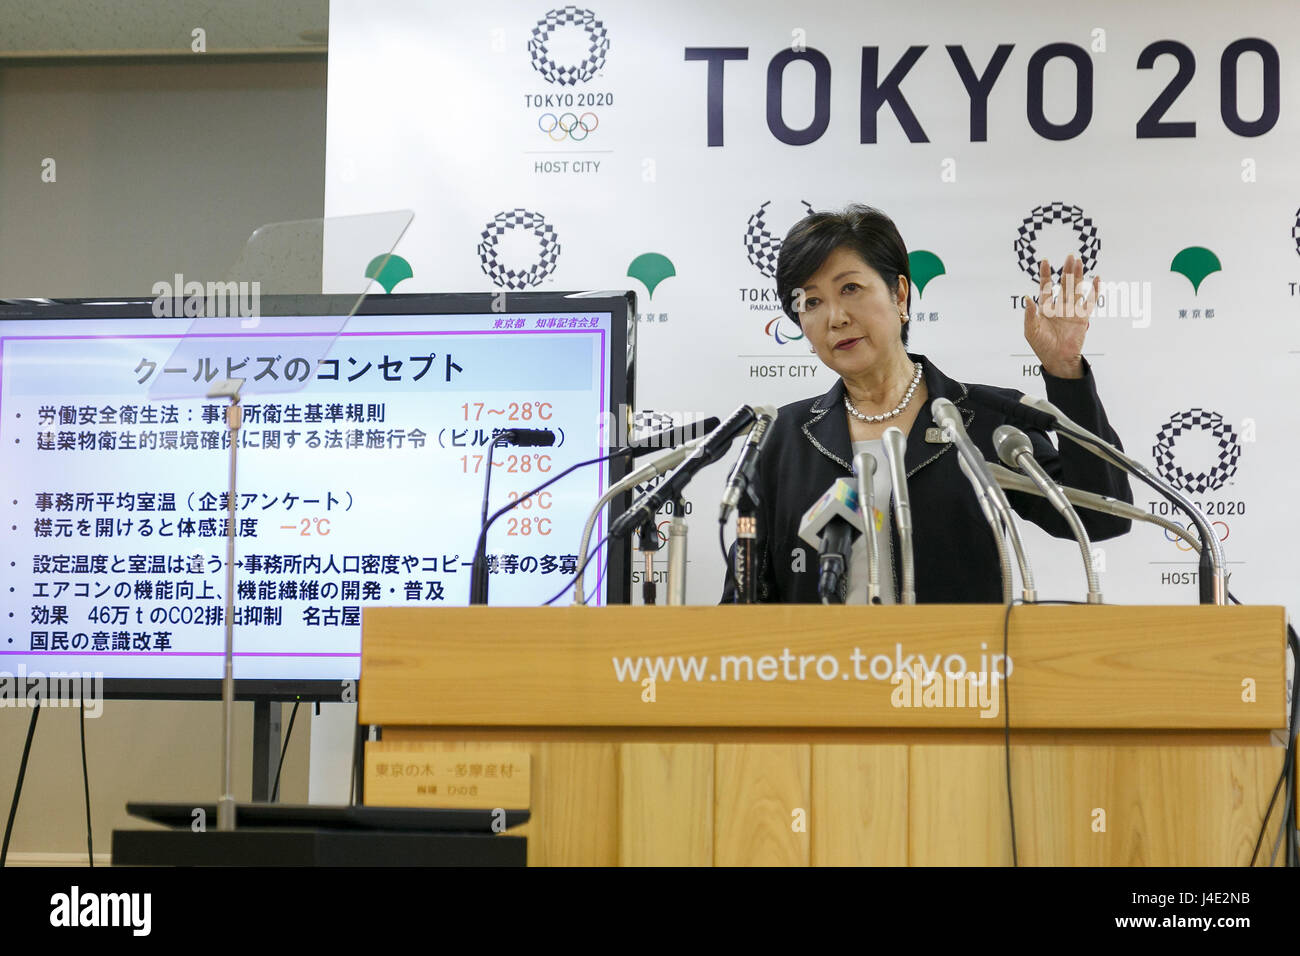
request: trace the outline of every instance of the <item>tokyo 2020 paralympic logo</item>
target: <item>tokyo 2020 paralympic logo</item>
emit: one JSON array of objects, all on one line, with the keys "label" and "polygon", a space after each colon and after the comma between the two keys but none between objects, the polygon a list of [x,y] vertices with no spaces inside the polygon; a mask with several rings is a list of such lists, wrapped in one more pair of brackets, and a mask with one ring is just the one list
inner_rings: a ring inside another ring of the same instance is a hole
[{"label": "tokyo 2020 paralympic logo", "polygon": [[[755,213],[749,217],[746,228],[744,243],[748,259],[766,279],[774,279],[783,237],[774,236],[768,226],[766,219],[771,200],[763,203]],[[800,201],[809,216],[815,211],[810,204],[805,201]]]}]

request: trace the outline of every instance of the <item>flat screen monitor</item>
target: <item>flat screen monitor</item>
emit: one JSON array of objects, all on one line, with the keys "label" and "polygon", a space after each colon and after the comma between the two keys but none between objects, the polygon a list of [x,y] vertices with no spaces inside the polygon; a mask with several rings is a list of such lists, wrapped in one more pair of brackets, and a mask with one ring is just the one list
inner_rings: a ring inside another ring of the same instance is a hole
[{"label": "flat screen monitor", "polygon": [[[498,428],[548,428],[558,436],[553,447],[496,447],[492,458],[492,511],[574,463],[602,456],[627,432],[615,427],[633,401],[634,305],[631,293],[515,293],[493,294],[403,294],[369,297],[345,324],[324,357],[293,354],[292,340],[242,332],[185,341],[193,319],[156,317],[153,300],[0,304],[0,501],[4,509],[1,672],[101,675],[104,697],[217,698],[223,666],[229,447],[226,399],[158,398],[157,393],[203,395],[204,379],[245,379],[237,453],[234,636],[237,697],[337,701],[359,673],[362,610],[374,606],[437,607],[467,604],[489,446]],[[491,604],[539,606],[573,579],[584,519],[604,489],[627,473],[625,458],[580,469],[496,522],[487,543]],[[584,576],[593,603],[628,603],[630,543],[598,552]],[[263,314],[303,316],[305,328],[355,304],[347,297],[263,297]],[[613,514],[605,513],[592,541],[601,540]]]}]

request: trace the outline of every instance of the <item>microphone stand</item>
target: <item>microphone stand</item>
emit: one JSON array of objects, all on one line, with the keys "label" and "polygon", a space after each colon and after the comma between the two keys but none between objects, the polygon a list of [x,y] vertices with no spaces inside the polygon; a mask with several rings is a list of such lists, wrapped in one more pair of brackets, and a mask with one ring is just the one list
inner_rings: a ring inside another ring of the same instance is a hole
[{"label": "microphone stand", "polygon": [[867,567],[867,581],[866,604],[871,605],[880,604],[879,589],[878,537],[874,517],[874,474],[876,463],[874,456],[868,452],[860,452],[854,459],[858,492],[859,511],[863,521]]},{"label": "microphone stand", "polygon": [[1027,604],[1037,601],[1037,593],[1031,569],[1013,513],[999,486],[994,482],[990,482],[989,498],[1006,530],[1021,574],[1022,598]]},{"label": "microphone stand", "polygon": [[[1066,508],[1058,510],[1068,525],[1080,549],[1087,583],[1087,604],[1100,604],[1104,603],[1092,557],[1091,543],[1088,535],[1077,513],[1067,504]],[[1040,476],[1022,463],[1021,468],[1036,482]],[[1050,503],[1056,504],[1054,496],[1050,494],[1044,495]],[[1051,486],[1045,485],[1043,491],[1047,492]]]},{"label": "microphone stand", "polygon": [[736,586],[736,603],[749,604],[756,603],[756,591],[757,575],[756,570],[757,550],[756,545],[757,523],[757,507],[747,488],[737,503],[737,534],[733,567]]},{"label": "microphone stand", "polygon": [[[1001,489],[989,474],[987,463],[966,432],[959,411],[945,398],[937,398],[930,404],[936,421],[942,425],[956,447],[963,472],[976,489],[983,507],[990,507],[986,517],[994,528],[994,536],[998,539],[1000,550],[1006,546],[1002,543],[1002,534],[1009,536],[1021,574],[1023,599],[1027,604],[1036,601],[1036,591],[1031,570],[1011,507]],[[1004,577],[1004,603],[1010,603],[1009,566]]]},{"label": "microphone stand", "polygon": [[[578,553],[581,561],[588,554],[590,542],[597,520],[602,510],[609,501],[639,484],[660,475],[674,468],[704,441],[700,438],[683,444],[623,478],[604,492],[591,510],[585,523]],[[574,605],[585,605],[585,595],[583,591],[584,567],[579,567],[574,586]],[[659,547],[656,534],[656,551]]]},{"label": "microphone stand", "polygon": [[1016,465],[1042,492],[1043,496],[1065,520],[1080,549],[1087,583],[1087,604],[1102,604],[1103,600],[1093,561],[1090,539],[1078,515],[1060,489],[1033,456],[1031,443],[1027,436],[1012,426],[1002,425],[994,432],[994,445],[999,455],[1008,466]]},{"label": "microphone stand", "polygon": [[[638,531],[638,548],[644,556],[643,587],[642,591],[644,604],[650,606],[656,605],[657,587],[654,579],[653,554],[661,548],[653,515],[647,517]],[[585,600],[574,603],[586,603]]]},{"label": "microphone stand", "polygon": [[[1158,478],[1138,462],[1099,439],[1103,448],[1119,461],[1123,469],[1132,473],[1180,507],[1196,526],[1201,538],[1199,581],[1200,604],[1227,605],[1227,576],[1221,544],[1201,511],[1173,485]],[[1074,428],[1058,420],[1057,432],[1086,447],[1091,439],[1074,432]],[[1080,430],[1087,437],[1091,433]]]},{"label": "microphone stand", "polygon": [[234,682],[233,675],[233,625],[235,578],[235,531],[237,498],[236,489],[238,435],[242,424],[242,409],[239,392],[244,380],[231,379],[220,383],[208,397],[229,397],[230,401],[226,418],[230,439],[228,509],[224,627],[225,642],[222,693],[223,734],[222,741],[222,793],[217,806],[217,827],[219,831],[233,831],[235,827],[236,805],[232,781]]},{"label": "microphone stand", "polygon": [[480,546],[476,549],[471,570],[471,582],[469,604],[474,605],[486,605],[488,601],[488,585],[487,560],[482,536],[486,530],[488,515],[490,481],[493,453],[496,446],[507,444],[502,438],[496,438],[489,443],[484,481],[481,514]]},{"label": "microphone stand", "polygon": [[673,515],[670,525],[668,540],[668,567],[667,604],[671,606],[680,606],[686,604],[687,525],[683,514],[684,502],[679,492],[672,497]]},{"label": "microphone stand", "polygon": [[902,582],[899,603],[911,605],[916,603],[913,547],[910,497],[904,465],[906,438],[902,431],[894,425],[884,432],[883,448],[888,465],[892,488],[893,514],[899,540],[899,558],[902,570]]},{"label": "microphone stand", "polygon": [[974,491],[981,509],[991,529],[997,550],[1002,582],[1003,604],[1012,604],[1012,571],[1002,522],[991,507],[982,483],[976,478],[965,458],[959,454],[958,459],[959,467],[970,483]]},{"label": "microphone stand", "polygon": [[[1199,537],[1174,521],[1150,513],[1130,504],[1108,496],[1064,486],[1058,486],[1067,499],[1075,506],[1157,526],[1181,539],[1199,553],[1202,549],[1202,543]],[[1046,497],[1045,492],[1026,477],[1001,465],[990,463],[990,470],[997,482],[1005,489]]]},{"label": "microphone stand", "polygon": [[1137,477],[1181,508],[1196,526],[1201,537],[1200,572],[1199,577],[1200,603],[1224,605],[1228,604],[1226,568],[1221,544],[1201,511],[1174,486],[1158,477],[1139,462],[1102,438],[1077,425],[1052,404],[1044,400],[1025,396],[1021,403],[1055,418],[1054,428],[1057,432],[1119,468]]}]

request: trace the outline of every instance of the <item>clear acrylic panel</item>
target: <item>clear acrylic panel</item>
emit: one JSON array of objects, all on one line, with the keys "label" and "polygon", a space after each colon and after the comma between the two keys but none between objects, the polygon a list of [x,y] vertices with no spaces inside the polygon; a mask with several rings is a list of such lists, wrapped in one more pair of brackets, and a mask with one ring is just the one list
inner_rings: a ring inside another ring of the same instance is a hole
[{"label": "clear acrylic panel", "polygon": [[[163,288],[154,305],[155,316],[194,317],[191,325],[161,369],[153,370],[149,399],[206,398],[219,384],[231,380],[239,384],[241,396],[291,392],[304,388],[351,316],[375,286],[388,291],[408,267],[393,251],[414,217],[409,209],[370,214],[270,223],[255,230],[223,282],[177,281],[183,288]],[[319,314],[303,314],[303,297],[311,297]],[[322,295],[329,296],[328,308],[320,308]]]}]

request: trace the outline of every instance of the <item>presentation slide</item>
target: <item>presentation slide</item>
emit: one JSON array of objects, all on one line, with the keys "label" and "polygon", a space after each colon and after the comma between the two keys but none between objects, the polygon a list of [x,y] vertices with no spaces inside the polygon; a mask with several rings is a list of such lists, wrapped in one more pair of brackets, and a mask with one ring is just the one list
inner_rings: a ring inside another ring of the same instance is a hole
[{"label": "presentation slide", "polygon": [[[243,377],[235,524],[235,675],[237,679],[344,680],[358,677],[362,611],[365,607],[466,605],[490,442],[499,429],[548,428],[557,435],[553,447],[497,447],[492,456],[491,511],[576,463],[604,454],[611,390],[611,312],[355,315],[334,340],[250,331],[186,338],[193,320],[152,318],[146,303],[139,318],[0,322],[0,442],[5,450],[0,496],[4,509],[3,669],[99,673],[111,679],[219,679],[222,673],[230,455],[229,400],[203,397],[216,381]],[[559,592],[576,571],[582,523],[608,482],[605,464],[579,470],[498,520],[487,539],[491,604],[539,605]],[[603,603],[603,553],[589,566],[586,584],[592,603]],[[338,319],[302,317],[303,329],[311,328]]]}]

